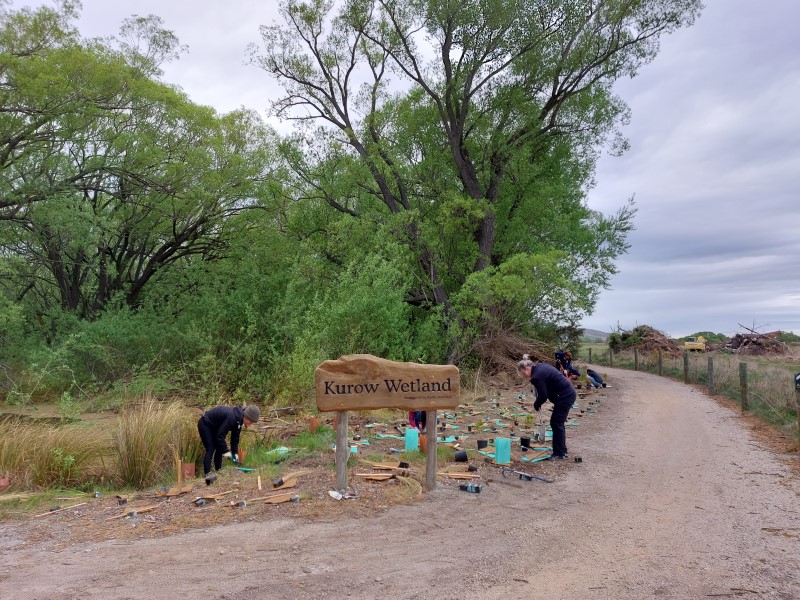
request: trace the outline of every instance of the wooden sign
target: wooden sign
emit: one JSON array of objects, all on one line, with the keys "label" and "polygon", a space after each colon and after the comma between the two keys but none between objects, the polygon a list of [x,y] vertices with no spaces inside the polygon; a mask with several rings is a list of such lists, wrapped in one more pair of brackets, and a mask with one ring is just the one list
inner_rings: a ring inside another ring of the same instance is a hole
[{"label": "wooden sign", "polygon": [[422,410],[453,409],[457,407],[460,388],[459,370],[454,365],[428,365],[406,362],[391,361],[366,354],[344,355],[340,359],[326,361],[318,366],[315,373],[317,407],[319,411],[354,411],[394,408],[409,410]]}]

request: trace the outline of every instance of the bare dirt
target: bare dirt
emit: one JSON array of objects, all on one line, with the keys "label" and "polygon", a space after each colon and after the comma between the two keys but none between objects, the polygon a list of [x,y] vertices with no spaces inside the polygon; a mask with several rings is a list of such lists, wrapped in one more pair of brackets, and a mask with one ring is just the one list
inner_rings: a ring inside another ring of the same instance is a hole
[{"label": "bare dirt", "polygon": [[[88,519],[78,508],[72,514],[0,523],[0,598],[46,600],[215,598],[229,600],[332,598],[463,599],[499,599],[540,596],[576,599],[710,598],[725,597],[800,599],[800,483],[797,453],[790,440],[755,425],[731,404],[712,399],[697,389],[654,375],[604,368],[611,386],[594,411],[567,432],[570,454],[583,462],[514,463],[515,468],[554,479],[554,483],[503,478],[496,466],[481,463],[482,494],[460,492],[457,484],[445,482],[416,502],[391,506],[366,493],[359,499],[335,501],[321,488],[308,503],[197,510],[185,529],[177,518],[153,537],[144,514],[139,519]],[[105,507],[103,514],[121,513],[119,508]]]}]

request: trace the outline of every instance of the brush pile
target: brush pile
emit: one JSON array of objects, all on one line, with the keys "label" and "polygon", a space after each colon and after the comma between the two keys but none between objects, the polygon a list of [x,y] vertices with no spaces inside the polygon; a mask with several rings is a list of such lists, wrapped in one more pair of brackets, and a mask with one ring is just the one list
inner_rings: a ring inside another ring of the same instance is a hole
[{"label": "brush pile", "polygon": [[510,375],[516,377],[516,366],[524,354],[529,354],[532,360],[553,363],[554,349],[550,346],[534,341],[529,340],[510,332],[494,332],[478,341],[474,349],[474,353],[481,360],[481,369],[484,375],[491,377]]},{"label": "brush pile", "polygon": [[708,349],[716,351],[730,351],[735,354],[756,356],[767,355],[781,355],[791,353],[788,345],[776,339],[778,332],[763,334],[754,332],[744,334],[738,333],[726,342],[719,344],[709,345]]},{"label": "brush pile", "polygon": [[615,333],[610,337],[609,342],[610,347],[616,352],[635,349],[641,353],[648,353],[662,351],[665,355],[674,356],[680,356],[682,353],[682,349],[664,333],[649,326],[645,325],[640,325],[629,331],[620,331]]}]

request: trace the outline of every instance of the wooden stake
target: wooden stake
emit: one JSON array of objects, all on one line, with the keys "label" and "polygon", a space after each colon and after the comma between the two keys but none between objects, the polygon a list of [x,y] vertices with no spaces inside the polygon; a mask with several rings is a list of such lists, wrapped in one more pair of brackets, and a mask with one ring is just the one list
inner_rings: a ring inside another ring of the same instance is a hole
[{"label": "wooden stake", "polygon": [[107,518],[106,521],[124,518],[134,513],[139,514],[153,510],[161,506],[157,504],[138,508],[136,507],[132,507],[125,513],[121,515],[117,515]]},{"label": "wooden stake", "polygon": [[262,483],[260,475],[257,477],[257,481],[258,489],[260,492],[262,489]]},{"label": "wooden stake", "polygon": [[89,503],[87,502],[77,504],[55,510],[49,511],[45,513],[34,515],[34,518],[45,516],[68,510],[74,508],[87,504]]},{"label": "wooden stake", "polygon": [[176,458],[177,472],[177,486],[180,490],[183,484],[183,476],[182,461],[180,458]]}]

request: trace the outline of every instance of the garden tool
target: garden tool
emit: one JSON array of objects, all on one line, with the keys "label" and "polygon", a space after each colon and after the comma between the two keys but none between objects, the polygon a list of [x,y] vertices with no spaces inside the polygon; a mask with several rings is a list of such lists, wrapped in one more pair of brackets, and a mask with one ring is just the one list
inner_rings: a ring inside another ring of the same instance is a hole
[{"label": "garden tool", "polygon": [[548,479],[530,474],[522,471],[518,471],[512,468],[508,467],[504,467],[501,469],[501,473],[504,478],[507,478],[510,473],[518,475],[521,480],[525,480],[529,481],[533,479],[543,481],[548,483],[552,483],[554,481]]}]

